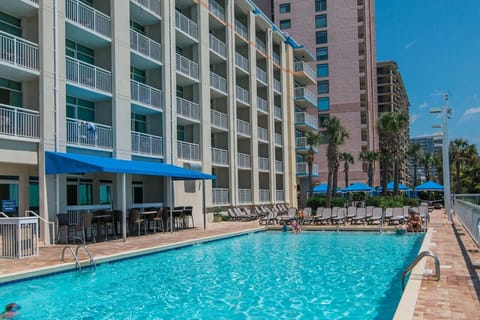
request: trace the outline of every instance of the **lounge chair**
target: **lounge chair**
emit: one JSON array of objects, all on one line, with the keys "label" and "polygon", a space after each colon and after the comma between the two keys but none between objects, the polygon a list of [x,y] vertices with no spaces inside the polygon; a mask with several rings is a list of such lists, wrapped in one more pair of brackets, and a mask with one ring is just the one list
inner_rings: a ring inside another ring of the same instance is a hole
[{"label": "lounge chair", "polygon": [[373,212],[374,206],[367,206],[366,209],[366,218],[372,217],[373,216]]},{"label": "lounge chair", "polygon": [[331,221],[332,224],[341,224],[339,223],[345,224],[346,218],[346,209],[344,208],[338,208],[337,212],[337,216],[336,217],[332,217],[330,221]]},{"label": "lounge chair", "polygon": [[357,213],[357,207],[355,206],[349,206],[347,209],[347,213],[345,219],[346,222],[352,221],[353,218],[356,217]]},{"label": "lounge chair", "polygon": [[426,206],[419,206],[418,209],[419,214],[422,219],[423,224],[425,224],[430,221],[429,214],[429,208]]},{"label": "lounge chair", "polygon": [[403,208],[399,207],[395,207],[394,209],[393,207],[393,213],[391,218],[390,219],[390,224],[405,222],[405,218],[403,214]]},{"label": "lounge chair", "polygon": [[372,216],[368,218],[367,219],[367,224],[372,224],[377,221],[380,223],[382,223],[383,215],[383,209],[380,207],[374,207],[373,209]]},{"label": "lounge chair", "polygon": [[233,211],[236,216],[238,220],[247,221],[248,221],[252,220],[256,218],[256,216],[248,215],[239,208],[238,207],[234,207],[236,208],[233,208]]},{"label": "lounge chair", "polygon": [[393,217],[393,208],[386,208],[384,217],[384,221],[390,223],[390,222]]},{"label": "lounge chair", "polygon": [[279,219],[279,223],[281,224],[290,223],[293,221],[295,221],[296,214],[297,212],[297,208],[293,207],[290,207],[288,210],[287,215],[281,216]]},{"label": "lounge chair", "polygon": [[362,207],[356,209],[356,216],[352,218],[351,222],[352,224],[363,223],[366,221],[367,217],[367,212],[366,208]]},{"label": "lounge chair", "polygon": [[259,224],[264,225],[265,223],[265,225],[269,224],[273,224],[277,223],[277,218],[278,212],[276,211],[271,211],[268,215],[260,218],[259,220]]},{"label": "lounge chair", "polygon": [[320,207],[318,208],[317,209],[316,216],[314,216],[313,221],[313,223],[318,224],[327,224],[331,217],[331,208],[326,208]]}]

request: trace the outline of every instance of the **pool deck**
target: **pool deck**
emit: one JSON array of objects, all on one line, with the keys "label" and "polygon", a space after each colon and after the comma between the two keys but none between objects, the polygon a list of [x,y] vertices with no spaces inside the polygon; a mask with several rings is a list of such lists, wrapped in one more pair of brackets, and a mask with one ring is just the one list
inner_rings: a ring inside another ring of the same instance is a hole
[{"label": "pool deck", "polygon": [[[454,215],[454,224],[448,224],[445,214],[439,210],[434,210],[431,214],[431,218],[423,249],[429,249],[437,255],[440,261],[441,278],[438,282],[432,279],[431,272],[434,268],[433,259],[427,258],[423,264],[419,264],[420,269],[414,269],[402,301],[396,316],[397,319],[424,319],[428,320],[447,319],[480,319],[480,251]],[[259,230],[258,220],[249,222],[231,222],[209,223],[206,230],[199,228],[184,230],[172,233],[158,233],[145,236],[127,238],[127,242],[116,240],[87,245],[97,261],[107,261],[117,258],[135,255],[141,252],[145,253],[156,250],[175,247],[194,243],[203,239],[213,239],[227,235],[254,231]],[[73,258],[67,251],[65,255],[65,263],[60,260],[64,245],[41,247],[39,256],[25,259],[0,259],[0,283],[23,278],[27,274],[40,274],[71,269],[75,267]],[[340,231],[355,230],[378,230],[378,226],[340,226]],[[88,257],[83,251],[79,251],[79,257],[83,265],[88,265]],[[336,230],[338,227],[315,227],[311,229]]]}]

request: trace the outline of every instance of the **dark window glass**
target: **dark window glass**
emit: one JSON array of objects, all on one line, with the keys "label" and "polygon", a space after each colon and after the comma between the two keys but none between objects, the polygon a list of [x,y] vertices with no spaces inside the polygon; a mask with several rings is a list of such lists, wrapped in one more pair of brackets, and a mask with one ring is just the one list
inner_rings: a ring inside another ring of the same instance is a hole
[{"label": "dark window glass", "polygon": [[[317,103],[318,111],[328,111],[329,109],[329,97],[320,97],[317,99]],[[320,120],[320,117],[319,118]],[[320,121],[319,122],[320,124]]]},{"label": "dark window glass", "polygon": [[287,29],[291,27],[291,20],[289,19],[285,20],[280,20],[280,29]]},{"label": "dark window glass", "polygon": [[327,47],[323,47],[321,48],[317,48],[316,51],[316,56],[317,60],[327,60],[328,58],[328,49]]},{"label": "dark window glass", "polygon": [[283,3],[285,4],[280,4],[279,8],[279,12],[282,13],[289,13],[291,10],[290,3]]},{"label": "dark window glass", "polygon": [[327,27],[327,15],[325,14],[321,15],[317,15],[315,18],[315,27],[318,28],[322,28]]},{"label": "dark window glass", "polygon": [[328,42],[327,31],[317,31],[316,34],[316,44],[324,44]]},{"label": "dark window glass", "polygon": [[327,4],[326,0],[315,0],[315,10],[318,11],[322,11],[327,10]]},{"label": "dark window glass", "polygon": [[318,94],[322,94],[329,93],[329,81],[327,80],[323,81],[318,81],[317,84],[317,92]]},{"label": "dark window glass", "polygon": [[329,73],[329,69],[328,64],[317,64],[317,77],[328,77]]}]

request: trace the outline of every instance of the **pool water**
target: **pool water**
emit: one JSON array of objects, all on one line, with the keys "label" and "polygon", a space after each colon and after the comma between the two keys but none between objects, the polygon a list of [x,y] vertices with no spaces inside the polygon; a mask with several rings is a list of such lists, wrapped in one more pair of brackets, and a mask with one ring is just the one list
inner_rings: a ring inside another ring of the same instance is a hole
[{"label": "pool water", "polygon": [[342,319],[392,319],[401,295],[401,274],[418,253],[423,236],[416,234],[398,235],[386,233],[350,233],[304,232],[299,234],[275,232],[261,232],[224,240],[211,242],[101,265],[94,269],[59,274],[11,284],[0,286],[0,307],[14,301],[22,307],[18,319]]}]

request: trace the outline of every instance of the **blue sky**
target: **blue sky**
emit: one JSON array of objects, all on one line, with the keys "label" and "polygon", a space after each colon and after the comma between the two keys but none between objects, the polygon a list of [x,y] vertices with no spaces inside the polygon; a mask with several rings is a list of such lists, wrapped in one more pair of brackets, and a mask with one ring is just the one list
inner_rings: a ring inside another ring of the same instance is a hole
[{"label": "blue sky", "polygon": [[433,129],[431,125],[443,122],[438,115],[428,113],[431,107],[445,106],[443,92],[449,93],[449,104],[453,110],[453,117],[448,124],[449,141],[455,138],[464,138],[470,143],[480,147],[480,0],[419,0],[415,1],[395,0],[376,0],[376,25],[377,61],[393,60],[397,63],[405,85],[410,102],[410,136],[438,133],[441,129]]}]

